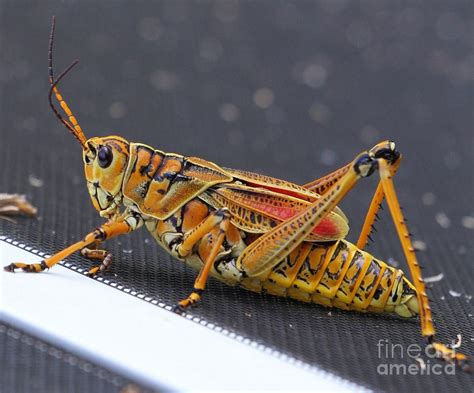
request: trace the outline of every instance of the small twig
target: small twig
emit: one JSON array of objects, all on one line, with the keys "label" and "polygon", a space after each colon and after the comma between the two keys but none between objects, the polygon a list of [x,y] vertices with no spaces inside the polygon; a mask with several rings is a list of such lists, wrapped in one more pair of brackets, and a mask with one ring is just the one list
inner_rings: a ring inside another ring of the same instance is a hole
[{"label": "small twig", "polygon": [[425,277],[424,280],[425,283],[432,283],[440,281],[443,279],[444,275],[445,274],[441,273],[440,274],[433,276],[429,277]]},{"label": "small twig", "polygon": [[415,359],[419,364],[421,370],[425,370],[426,368],[426,364],[422,358],[420,357],[416,357]]},{"label": "small twig", "polygon": [[457,341],[452,344],[451,347],[453,349],[457,349],[461,347],[462,342],[462,338],[461,334],[457,334]]}]

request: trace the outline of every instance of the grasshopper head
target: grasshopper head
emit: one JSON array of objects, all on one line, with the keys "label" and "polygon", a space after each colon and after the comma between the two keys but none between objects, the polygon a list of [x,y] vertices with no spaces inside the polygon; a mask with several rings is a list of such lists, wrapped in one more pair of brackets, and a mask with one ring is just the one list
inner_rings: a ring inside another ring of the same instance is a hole
[{"label": "grasshopper head", "polygon": [[87,140],[83,150],[83,160],[88,190],[95,208],[100,212],[101,216],[110,216],[116,212],[122,200],[121,188],[129,158],[129,143],[123,138],[116,136],[110,136],[102,138],[96,137]]},{"label": "grasshopper head", "polygon": [[[53,15],[49,44],[49,72],[50,88],[48,98],[51,109],[62,124],[67,128],[80,144],[83,150],[83,158],[88,189],[94,206],[103,217],[110,217],[117,213],[122,200],[121,188],[129,157],[129,143],[123,138],[116,136],[111,136],[102,138],[96,137],[87,139],[79,123],[58,89],[58,83],[64,78],[79,61],[75,61],[55,79],[53,72],[53,43],[55,28],[55,19]],[[66,117],[63,116],[53,103],[53,97],[55,97]]]}]

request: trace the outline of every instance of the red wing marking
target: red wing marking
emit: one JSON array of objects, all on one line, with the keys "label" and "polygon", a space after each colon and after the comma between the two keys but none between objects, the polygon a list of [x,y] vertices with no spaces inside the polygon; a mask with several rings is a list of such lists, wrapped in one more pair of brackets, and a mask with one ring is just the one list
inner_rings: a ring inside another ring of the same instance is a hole
[{"label": "red wing marking", "polygon": [[[287,207],[280,207],[274,206],[260,202],[252,201],[247,201],[246,206],[247,206],[257,211],[265,214],[281,221],[285,221],[291,218],[301,211],[303,209],[299,209]],[[338,238],[341,234],[341,226],[336,224],[333,217],[330,216],[323,219],[313,231],[312,233],[323,237]]]},{"label": "red wing marking", "polygon": [[[312,204],[310,202],[281,193],[276,193],[265,188],[256,188],[235,184],[230,184],[219,186],[213,191],[226,201],[224,204],[242,207],[237,209],[233,209],[233,214],[243,218],[247,218],[251,220],[253,224],[258,225],[257,215],[264,216],[279,222],[286,221],[305,209]],[[349,229],[345,216],[337,210],[329,213],[316,227],[312,233],[312,241],[323,241],[336,240],[345,237]],[[266,231],[262,226],[262,232]]]}]

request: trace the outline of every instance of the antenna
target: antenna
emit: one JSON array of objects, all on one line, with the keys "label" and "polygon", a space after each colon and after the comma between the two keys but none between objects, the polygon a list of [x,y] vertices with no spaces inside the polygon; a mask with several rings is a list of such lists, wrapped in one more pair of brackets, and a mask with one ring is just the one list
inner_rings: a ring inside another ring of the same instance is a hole
[{"label": "antenna", "polygon": [[[67,67],[60,75],[56,81],[54,81],[53,70],[53,47],[55,28],[55,16],[52,17],[51,31],[49,41],[48,60],[49,78],[51,87],[48,96],[50,107],[61,122],[75,137],[81,144],[85,150],[86,148],[86,138],[83,131],[69,107],[63,98],[57,87],[58,84],[61,80],[80,60],[76,60]],[[67,116],[69,120],[64,119],[54,105],[52,99],[53,92],[56,99]]]}]

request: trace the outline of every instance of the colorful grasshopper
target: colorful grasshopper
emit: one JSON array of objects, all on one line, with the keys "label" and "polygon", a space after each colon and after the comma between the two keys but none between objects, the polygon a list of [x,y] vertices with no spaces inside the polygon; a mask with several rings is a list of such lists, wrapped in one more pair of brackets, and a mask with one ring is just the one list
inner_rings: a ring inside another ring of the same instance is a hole
[{"label": "colorful grasshopper", "polygon": [[[49,50],[50,91],[49,100],[52,109],[59,119],[78,140],[82,148],[87,186],[94,206],[108,221],[76,243],[37,264],[13,263],[6,267],[6,271],[42,272],[79,249],[85,257],[102,260],[101,264],[91,269],[88,274],[92,276],[105,270],[111,263],[111,254],[96,247],[103,241],[135,230],[144,225],[160,245],[173,256],[199,270],[192,293],[178,304],[181,309],[199,302],[209,274],[229,285],[239,285],[247,289],[348,310],[380,312],[393,312],[403,317],[420,316],[421,331],[439,356],[464,368],[468,367],[467,357],[433,340],[435,332],[425,287],[394,188],[392,178],[400,164],[401,156],[390,141],[381,142],[367,152],[361,153],[351,162],[337,171],[303,186],[263,175],[221,167],[203,159],[162,152],[142,143],[131,143],[117,136],[87,138],[57,88],[57,84],[77,62],[73,63],[54,81],[52,67],[52,49],[55,24],[53,19]],[[412,284],[402,272],[364,251],[377,211],[385,197],[413,278]],[[352,244],[344,239],[349,229],[347,218],[337,205],[361,178],[370,176],[376,170],[380,179],[357,244]],[[52,104],[53,93],[69,120],[65,120]]]}]

